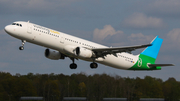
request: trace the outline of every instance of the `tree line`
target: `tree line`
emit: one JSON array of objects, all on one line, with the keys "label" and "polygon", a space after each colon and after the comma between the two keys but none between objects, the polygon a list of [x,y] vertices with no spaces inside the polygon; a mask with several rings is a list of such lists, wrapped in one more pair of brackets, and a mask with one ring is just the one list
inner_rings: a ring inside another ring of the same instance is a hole
[{"label": "tree line", "polygon": [[58,74],[37,74],[29,73],[26,75],[19,75],[21,74],[12,75],[9,73],[4,72],[0,72],[0,101],[5,101],[9,100],[14,101],[19,101],[19,98],[23,96],[34,96],[39,97],[37,96],[44,97],[46,101],[61,101],[63,97],[87,97],[89,101],[101,101],[103,97],[104,98],[126,98],[130,101],[137,101],[141,98],[164,98],[168,101],[176,101],[180,99],[180,82],[173,78],[169,78],[168,80],[164,81],[162,79],[150,77],[151,76],[146,76],[142,79],[138,77],[135,78],[123,77],[117,75],[97,74],[91,75],[87,75],[84,73],[74,74],[70,75]]}]

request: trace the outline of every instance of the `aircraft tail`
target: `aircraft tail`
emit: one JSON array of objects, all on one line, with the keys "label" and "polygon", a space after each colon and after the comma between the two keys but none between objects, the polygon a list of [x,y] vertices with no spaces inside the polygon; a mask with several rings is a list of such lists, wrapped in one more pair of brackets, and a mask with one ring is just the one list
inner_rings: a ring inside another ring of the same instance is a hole
[{"label": "aircraft tail", "polygon": [[163,40],[164,39],[162,39],[157,36],[152,40],[151,44],[152,45],[148,47],[140,54],[147,56],[151,58],[156,59],[162,44]]},{"label": "aircraft tail", "polygon": [[131,68],[129,69],[132,70],[160,70],[162,66],[175,66],[172,64],[155,64],[156,59],[158,55],[160,49],[163,41],[163,39],[162,39],[157,36],[152,40],[153,41],[149,44],[151,45],[149,46],[145,49],[139,54],[139,58],[135,65]]},{"label": "aircraft tail", "polygon": [[160,70],[162,66],[175,66],[172,64],[155,64],[156,59],[158,55],[160,49],[163,41],[163,39],[162,39],[157,36],[152,40],[151,45],[152,46],[148,46],[141,54],[140,52],[140,57],[144,57],[142,58],[145,59],[147,63],[147,66],[154,70]]}]

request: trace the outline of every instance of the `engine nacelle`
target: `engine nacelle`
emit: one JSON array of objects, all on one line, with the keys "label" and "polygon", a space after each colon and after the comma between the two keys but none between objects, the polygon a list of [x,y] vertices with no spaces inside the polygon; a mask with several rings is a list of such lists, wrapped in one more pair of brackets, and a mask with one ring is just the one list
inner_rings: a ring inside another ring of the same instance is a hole
[{"label": "engine nacelle", "polygon": [[86,48],[80,47],[69,45],[68,45],[64,47],[64,51],[70,55],[79,57],[84,58],[91,58],[93,55],[93,51],[90,50]]},{"label": "engine nacelle", "polygon": [[65,57],[63,54],[57,51],[52,50],[48,49],[46,49],[45,52],[45,57],[46,57],[53,60],[64,59]]},{"label": "engine nacelle", "polygon": [[76,47],[75,51],[75,55],[76,55],[83,58],[91,58],[93,55],[93,51],[90,50],[86,48],[80,47]]}]

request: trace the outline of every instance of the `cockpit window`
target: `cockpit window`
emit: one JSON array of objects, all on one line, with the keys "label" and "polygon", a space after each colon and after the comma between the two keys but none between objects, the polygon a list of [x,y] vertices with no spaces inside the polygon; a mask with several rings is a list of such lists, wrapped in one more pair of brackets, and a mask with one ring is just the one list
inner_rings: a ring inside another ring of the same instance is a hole
[{"label": "cockpit window", "polygon": [[12,25],[16,25],[16,23],[12,23]]},{"label": "cockpit window", "polygon": [[22,27],[22,24],[16,23],[12,23],[12,25],[16,25]]}]

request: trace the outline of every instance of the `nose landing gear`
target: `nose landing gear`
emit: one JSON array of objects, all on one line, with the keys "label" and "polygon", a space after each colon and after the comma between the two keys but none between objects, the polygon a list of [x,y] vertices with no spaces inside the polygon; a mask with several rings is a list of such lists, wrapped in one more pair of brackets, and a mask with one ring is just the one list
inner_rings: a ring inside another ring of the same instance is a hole
[{"label": "nose landing gear", "polygon": [[22,46],[19,47],[19,50],[23,50],[24,49],[24,45],[26,42],[26,40],[22,40]]}]

